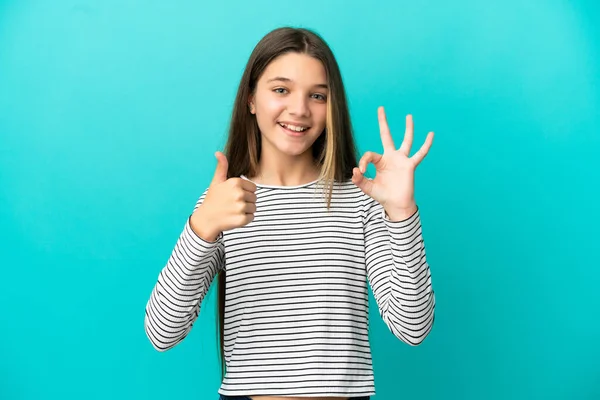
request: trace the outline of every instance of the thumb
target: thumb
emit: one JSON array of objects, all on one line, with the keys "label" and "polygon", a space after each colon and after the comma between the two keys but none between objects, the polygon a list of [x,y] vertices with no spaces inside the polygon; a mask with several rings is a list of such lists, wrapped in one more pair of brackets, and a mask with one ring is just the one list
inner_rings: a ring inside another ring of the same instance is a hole
[{"label": "thumb", "polygon": [[353,169],[352,182],[364,193],[371,196],[372,191],[373,187],[373,183],[371,179],[367,178],[361,173],[360,169],[355,167]]},{"label": "thumb", "polygon": [[212,180],[211,185],[218,184],[227,181],[228,163],[226,156],[218,151],[214,153],[217,160],[217,166]]}]

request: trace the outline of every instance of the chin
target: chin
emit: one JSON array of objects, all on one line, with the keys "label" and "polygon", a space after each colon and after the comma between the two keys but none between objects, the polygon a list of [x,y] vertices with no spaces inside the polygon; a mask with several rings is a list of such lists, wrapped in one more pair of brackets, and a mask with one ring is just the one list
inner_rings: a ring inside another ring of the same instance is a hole
[{"label": "chin", "polygon": [[309,148],[303,148],[305,147],[299,148],[300,147],[293,149],[288,148],[280,149],[279,150],[280,152],[288,156],[300,156],[305,153],[305,152],[310,150],[310,146]]}]

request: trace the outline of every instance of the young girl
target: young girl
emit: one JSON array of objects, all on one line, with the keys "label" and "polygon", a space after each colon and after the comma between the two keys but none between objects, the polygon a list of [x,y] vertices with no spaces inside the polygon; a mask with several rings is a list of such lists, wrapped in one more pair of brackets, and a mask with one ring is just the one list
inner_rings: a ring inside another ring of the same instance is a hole
[{"label": "young girl", "polygon": [[[419,213],[414,197],[414,170],[429,150],[433,136],[431,131],[421,149],[409,158],[413,135],[412,117],[408,116],[404,140],[399,149],[395,148],[382,107],[378,113],[383,155],[367,151],[358,162],[341,73],[329,46],[315,33],[305,29],[279,28],[266,35],[256,46],[244,71],[235,102],[225,154],[216,151],[217,165],[211,184],[201,195],[155,285],[146,307],[145,331],[156,350],[166,351],[184,339],[191,329],[211,282],[218,276],[219,333],[222,369],[226,367],[219,391],[222,400],[367,399],[375,393],[368,329],[368,283],[372,289],[380,314],[392,333],[408,345],[419,345],[432,329],[435,301],[422,235]],[[371,180],[363,175],[369,162],[376,166],[376,177]]]}]

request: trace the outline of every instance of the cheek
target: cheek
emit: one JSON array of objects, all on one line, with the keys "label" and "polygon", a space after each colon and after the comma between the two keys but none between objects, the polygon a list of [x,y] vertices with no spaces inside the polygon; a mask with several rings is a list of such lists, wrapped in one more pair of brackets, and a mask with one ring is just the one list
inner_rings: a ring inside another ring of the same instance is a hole
[{"label": "cheek", "polygon": [[281,113],[285,108],[285,106],[282,99],[279,99],[275,97],[267,97],[262,100],[258,108],[257,107],[257,112],[262,114],[263,117],[268,118],[272,118],[276,117],[281,114]]},{"label": "cheek", "polygon": [[327,113],[327,109],[326,105],[321,105],[313,111],[313,114],[315,121],[318,121],[318,124],[323,126],[324,128],[326,124]]}]

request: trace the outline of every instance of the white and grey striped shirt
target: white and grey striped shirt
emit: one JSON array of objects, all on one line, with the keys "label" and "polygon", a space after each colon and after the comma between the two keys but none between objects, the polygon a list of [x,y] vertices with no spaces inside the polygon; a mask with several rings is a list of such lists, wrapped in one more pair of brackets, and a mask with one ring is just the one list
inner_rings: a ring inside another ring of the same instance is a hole
[{"label": "white and grey striped shirt", "polygon": [[[269,395],[290,396],[369,396],[375,394],[374,381],[368,332],[368,283],[372,290],[383,320],[395,336],[410,345],[418,345],[430,332],[434,319],[435,299],[421,231],[419,211],[406,220],[396,222],[389,220],[382,206],[349,181],[334,184],[331,208],[328,212],[323,197],[315,182],[293,187],[257,185],[256,213],[253,221],[246,226],[223,232],[215,242],[207,242],[193,232],[188,219],[167,263],[159,274],[146,307],[145,331],[154,347],[160,351],[168,350],[185,338],[197,317],[202,302],[217,272],[223,268],[227,270],[224,333],[226,373],[218,393],[233,396]],[[201,204],[209,189],[199,197],[196,207]]]}]

